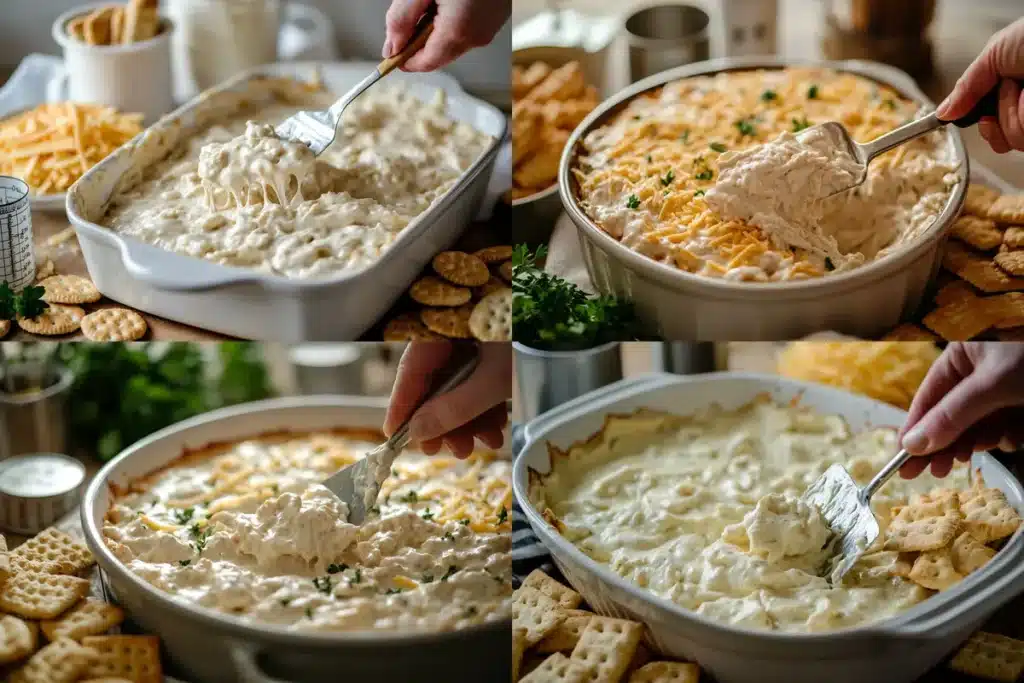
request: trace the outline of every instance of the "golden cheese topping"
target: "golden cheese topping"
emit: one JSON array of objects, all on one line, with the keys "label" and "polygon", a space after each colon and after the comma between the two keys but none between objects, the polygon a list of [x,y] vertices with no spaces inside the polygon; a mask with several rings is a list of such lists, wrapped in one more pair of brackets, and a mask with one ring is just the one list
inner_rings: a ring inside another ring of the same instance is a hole
[{"label": "golden cheese topping", "polygon": [[[810,145],[796,145],[793,136],[818,123],[840,121],[858,142],[866,142],[917,117],[919,106],[891,89],[855,75],[815,67],[721,73],[681,80],[630,101],[609,123],[590,132],[582,141],[582,150],[574,169],[581,207],[600,228],[634,251],[685,271],[710,277],[749,281],[775,281],[822,276],[838,268],[851,268],[884,256],[920,237],[934,222],[947,203],[956,180],[943,132],[932,133],[891,151],[870,164],[866,182],[859,189],[816,202],[818,192],[849,178],[821,182],[821,167],[834,161]],[[744,152],[766,143],[764,154]]]},{"label": "golden cheese topping", "polygon": [[341,432],[269,436],[202,450],[132,484],[128,491],[119,491],[104,524],[105,541],[121,561],[141,578],[179,599],[256,621],[307,631],[414,630],[451,630],[511,617],[510,462],[482,451],[465,461],[405,451],[397,460],[376,504],[361,527],[347,523],[348,508],[318,482],[379,444],[378,434]]},{"label": "golden cheese topping", "polygon": [[[716,407],[688,418],[650,411],[609,418],[600,434],[563,452],[552,448],[552,473],[533,479],[530,498],[560,521],[560,532],[589,557],[655,594],[712,619],[743,627],[802,632],[840,629],[890,617],[926,598],[930,592],[889,572],[898,553],[880,550],[891,508],[939,485],[929,474],[910,481],[894,477],[871,501],[883,533],[839,585],[829,585],[826,543],[831,533],[819,511],[799,500],[806,488],[833,463],[843,463],[858,482],[864,484],[898,451],[893,429],[873,429],[854,434],[843,419],[788,405],[777,405],[765,397],[739,409],[728,410]],[[967,468],[957,468],[941,485],[967,488]]]}]

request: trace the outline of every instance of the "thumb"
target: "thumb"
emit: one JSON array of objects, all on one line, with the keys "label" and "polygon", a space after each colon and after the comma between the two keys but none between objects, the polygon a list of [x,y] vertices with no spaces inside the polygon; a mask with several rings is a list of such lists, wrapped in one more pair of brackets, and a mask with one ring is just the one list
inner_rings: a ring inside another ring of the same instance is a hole
[{"label": "thumb", "polygon": [[382,58],[391,57],[405,47],[413,33],[417,22],[427,10],[433,0],[393,0],[386,14],[386,39],[382,51]]},{"label": "thumb", "polygon": [[993,36],[983,51],[968,68],[957,82],[951,94],[941,103],[936,112],[941,120],[952,121],[967,115],[978,102],[1004,78],[1024,78],[1024,18],[1012,24]]}]

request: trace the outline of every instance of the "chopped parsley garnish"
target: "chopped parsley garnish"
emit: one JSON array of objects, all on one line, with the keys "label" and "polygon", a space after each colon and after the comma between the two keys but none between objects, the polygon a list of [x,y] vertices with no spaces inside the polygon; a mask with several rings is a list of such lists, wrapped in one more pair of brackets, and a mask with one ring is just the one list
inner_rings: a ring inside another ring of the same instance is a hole
[{"label": "chopped parsley garnish", "polygon": [[703,190],[697,190],[699,191],[695,192],[694,197],[704,196],[707,193]]},{"label": "chopped parsley garnish", "polygon": [[434,578],[432,574],[424,574],[422,577],[422,583],[429,583],[433,582]]},{"label": "chopped parsley garnish", "polygon": [[666,187],[672,183],[675,177],[673,171],[669,170],[664,177],[660,179],[661,184]]},{"label": "chopped parsley garnish", "polygon": [[397,594],[402,592],[402,588],[390,588],[386,590],[385,594],[389,595],[393,594]]},{"label": "chopped parsley garnish", "polygon": [[415,490],[412,490],[407,493],[399,498],[400,502],[413,503],[418,502],[418,495]]},{"label": "chopped parsley garnish", "polygon": [[727,151],[727,147],[724,144],[716,142],[712,142],[709,146],[712,150],[719,153],[723,153]]},{"label": "chopped parsley garnish", "polygon": [[888,98],[883,101],[883,105],[887,107],[892,110],[894,110],[897,108],[897,104],[894,99]]},{"label": "chopped parsley garnish", "polygon": [[448,531],[444,533],[443,538],[450,541],[454,542],[455,538],[453,534],[449,531]]},{"label": "chopped parsley garnish", "polygon": [[458,571],[457,567],[453,565],[449,565],[449,566],[445,573],[440,580],[443,582],[445,582]]},{"label": "chopped parsley garnish", "polygon": [[646,159],[648,163],[652,163],[653,161],[652,155],[648,155],[647,154]]},{"label": "chopped parsley garnish", "polygon": [[627,208],[633,209],[637,209],[641,203],[639,199],[636,194],[631,194],[627,199]]},{"label": "chopped parsley garnish", "polygon": [[172,515],[176,523],[180,525],[185,525],[192,519],[195,511],[194,507],[189,507],[181,510],[174,510]]},{"label": "chopped parsley garnish", "polygon": [[351,581],[352,584],[360,583],[362,579],[361,568],[356,568],[354,575]]},{"label": "chopped parsley garnish", "polygon": [[768,89],[763,92],[760,97],[761,100],[767,102],[776,100],[778,97],[777,93],[773,90]]},{"label": "chopped parsley garnish", "polygon": [[832,261],[829,257],[826,257],[825,262],[825,267],[827,271],[831,271],[835,270],[835,267]]},{"label": "chopped parsley garnish", "polygon": [[742,136],[753,136],[756,134],[756,130],[752,122],[747,119],[740,119],[734,124]]},{"label": "chopped parsley garnish", "polygon": [[434,513],[430,510],[428,509],[423,512],[421,516],[423,520],[428,521],[432,520],[434,516]]},{"label": "chopped parsley garnish", "polygon": [[689,130],[685,130],[680,137],[680,141],[687,144],[690,133],[690,131]]},{"label": "chopped parsley garnish", "polygon": [[212,530],[208,528],[204,529],[201,528],[198,522],[192,525],[189,529],[190,536],[195,540],[195,546],[198,553],[202,553],[204,550],[208,539],[212,534]]},{"label": "chopped parsley garnish", "polygon": [[281,598],[279,601],[281,605],[286,607],[287,606],[292,602],[293,598],[289,597],[284,597],[286,598]]},{"label": "chopped parsley garnish", "polygon": [[330,595],[333,587],[331,577],[329,576],[317,577],[312,580],[313,584],[317,590],[327,595]]},{"label": "chopped parsley garnish", "polygon": [[713,177],[713,171],[710,169],[705,169],[695,175],[696,180],[711,180]]},{"label": "chopped parsley garnish", "polygon": [[499,511],[498,516],[498,524],[503,524],[508,518],[508,511],[506,507],[502,506]]},{"label": "chopped parsley garnish", "polygon": [[474,606],[468,606],[465,612],[465,617],[469,618],[477,615],[477,608]]},{"label": "chopped parsley garnish", "polygon": [[3,280],[0,284],[0,320],[13,320],[19,317],[34,319],[44,312],[49,306],[42,298],[45,292],[44,287],[34,286],[25,287],[20,293],[15,293],[7,282]]},{"label": "chopped parsley garnish", "polygon": [[333,574],[343,572],[348,569],[348,565],[343,563],[339,564],[332,563],[328,565],[327,570],[328,574]]},{"label": "chopped parsley garnish", "polygon": [[792,118],[793,131],[794,133],[799,132],[811,126],[805,115],[802,119]]},{"label": "chopped parsley garnish", "polygon": [[641,118],[641,116],[639,115],[635,115],[631,118],[633,118],[633,120],[640,120]]},{"label": "chopped parsley garnish", "polygon": [[819,85],[813,84],[808,88],[807,95],[807,99],[817,99],[819,94]]},{"label": "chopped parsley garnish", "polygon": [[187,567],[191,563],[191,559],[187,559],[179,561],[179,565],[183,567]]},{"label": "chopped parsley garnish", "polygon": [[313,608],[308,606],[305,610],[306,617],[310,619],[312,619],[313,615]]},{"label": "chopped parsley garnish", "polygon": [[381,510],[379,506],[374,506],[370,508],[369,507],[369,512],[375,514],[379,515],[381,512]]},{"label": "chopped parsley garnish", "polygon": [[396,477],[398,476],[398,473],[396,469],[392,468],[391,471],[391,476]]},{"label": "chopped parsley garnish", "polygon": [[492,579],[499,583],[504,583],[504,579],[500,576],[496,575],[491,575]]},{"label": "chopped parsley garnish", "polygon": [[470,524],[470,520],[467,518],[460,520],[460,524],[463,526],[467,526]]},{"label": "chopped parsley garnish", "polygon": [[271,485],[271,489],[274,494],[279,494],[280,492],[280,485],[277,483],[275,483]]}]

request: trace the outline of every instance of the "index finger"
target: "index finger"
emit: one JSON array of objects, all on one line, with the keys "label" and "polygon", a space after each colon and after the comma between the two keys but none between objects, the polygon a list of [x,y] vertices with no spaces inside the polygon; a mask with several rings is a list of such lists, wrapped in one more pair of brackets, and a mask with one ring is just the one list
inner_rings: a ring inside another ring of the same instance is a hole
[{"label": "index finger", "polygon": [[958,366],[955,355],[964,351],[959,343],[954,342],[948,346],[928,371],[923,381],[914,396],[905,422],[898,434],[898,438],[901,443],[906,432],[920,421],[923,416],[930,410],[963,379],[964,373]]},{"label": "index finger", "polygon": [[959,78],[952,92],[937,110],[940,119],[946,121],[954,121],[968,114],[983,97],[998,84],[1000,77],[996,63],[996,52],[994,48],[997,36],[971,64]]},{"label": "index finger", "polygon": [[429,388],[433,373],[446,365],[453,348],[452,343],[445,341],[412,341],[407,346],[400,361],[383,428],[384,435],[390,437],[398,427],[410,417]]}]

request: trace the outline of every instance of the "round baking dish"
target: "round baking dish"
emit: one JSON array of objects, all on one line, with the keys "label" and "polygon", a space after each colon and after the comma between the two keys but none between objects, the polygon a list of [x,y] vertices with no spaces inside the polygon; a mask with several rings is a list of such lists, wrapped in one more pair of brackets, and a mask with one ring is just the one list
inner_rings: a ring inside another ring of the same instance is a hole
[{"label": "round baking dish", "polygon": [[506,680],[511,666],[510,619],[446,633],[390,633],[384,632],[296,633],[277,626],[248,623],[236,617],[179,600],[147,583],[125,567],[103,543],[102,524],[112,500],[111,484],[123,485],[167,465],[188,449],[280,430],[300,432],[335,427],[380,428],[387,402],[370,397],[318,396],[268,400],[219,410],[165,428],[130,447],[105,466],[91,482],[84,496],[81,518],[86,540],[102,571],[105,588],[144,630],[160,635],[165,655],[189,683],[318,683],[337,679],[342,671],[345,680],[402,683],[423,678],[425,672],[442,672],[445,680],[472,683]]},{"label": "round baking dish", "polygon": [[717,59],[669,70],[638,82],[602,103],[572,132],[559,166],[559,194],[563,205],[578,231],[586,267],[596,290],[633,301],[640,316],[653,333],[670,340],[724,341],[793,339],[825,329],[867,338],[880,336],[916,311],[941,262],[941,248],[947,232],[963,206],[969,172],[966,150],[958,129],[947,128],[950,160],[958,165],[958,182],[941,214],[917,241],[885,257],[848,272],[820,278],[788,282],[753,283],[725,281],[685,272],[634,252],[597,226],[580,207],[577,198],[578,186],[570,170],[580,151],[580,142],[591,131],[605,123],[634,98],[678,79],[728,71],[783,68],[793,66],[823,67],[852,73],[892,87],[904,96],[928,107],[933,105],[907,74],[886,65],[863,61],[819,62],[784,58],[754,57]]},{"label": "round baking dish", "polygon": [[[654,646],[664,654],[696,661],[720,683],[903,683],[913,681],[940,661],[985,621],[989,615],[1024,589],[1024,531],[1019,530],[993,560],[952,589],[939,594],[890,619],[848,629],[810,634],[776,632],[737,627],[708,619],[645,590],[588,557],[547,523],[529,496],[531,471],[543,474],[550,470],[547,442],[563,449],[596,433],[608,413],[628,413],[642,407],[664,410],[685,416],[715,403],[727,408],[738,407],[765,393],[782,404],[795,400],[820,412],[841,415],[853,430],[902,424],[907,414],[887,404],[825,386],[764,375],[744,373],[713,373],[693,376],[655,374],[635,377],[607,386],[554,408],[525,426],[525,444],[513,468],[513,489],[528,521],[570,583],[597,612],[644,622]],[[1024,509],[1024,488],[992,455],[977,453],[971,465],[981,470],[987,485],[1000,488],[1018,510]]]}]

